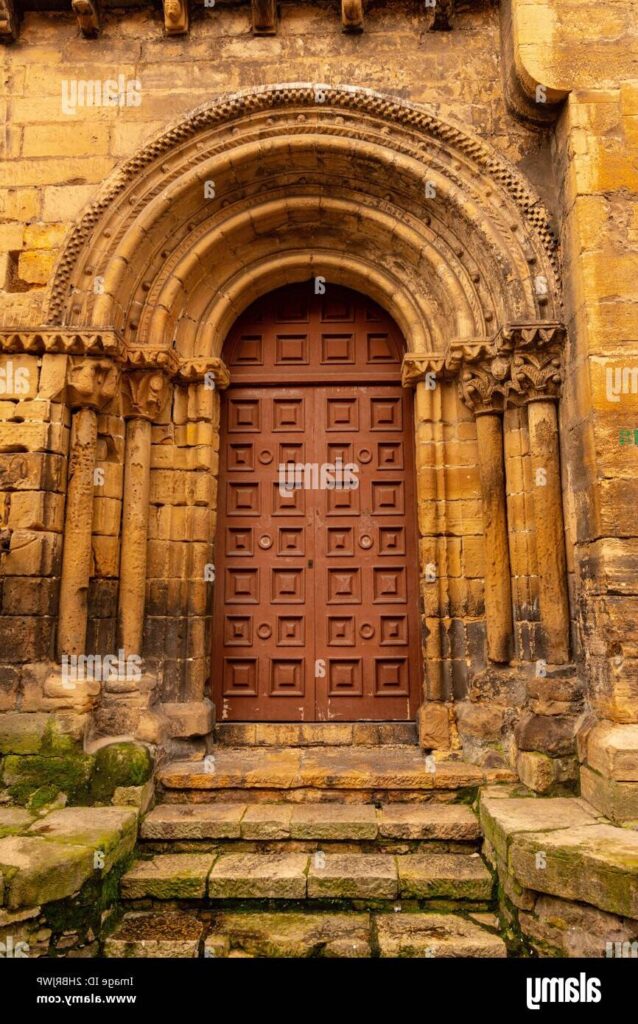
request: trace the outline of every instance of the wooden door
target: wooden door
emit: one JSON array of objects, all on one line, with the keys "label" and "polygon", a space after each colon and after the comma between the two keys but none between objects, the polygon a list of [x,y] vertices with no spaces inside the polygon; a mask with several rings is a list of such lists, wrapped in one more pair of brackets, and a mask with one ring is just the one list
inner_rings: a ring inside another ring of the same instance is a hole
[{"label": "wooden door", "polygon": [[213,664],[214,696],[220,718],[227,721],[309,721],[400,720],[412,718],[420,701],[422,673],[420,649],[411,394],[397,383],[403,346],[396,326],[379,307],[353,292],[333,286],[327,296],[314,296],[311,283],[282,289],[255,303],[234,328],[223,351],[234,382],[223,398],[217,532]]}]

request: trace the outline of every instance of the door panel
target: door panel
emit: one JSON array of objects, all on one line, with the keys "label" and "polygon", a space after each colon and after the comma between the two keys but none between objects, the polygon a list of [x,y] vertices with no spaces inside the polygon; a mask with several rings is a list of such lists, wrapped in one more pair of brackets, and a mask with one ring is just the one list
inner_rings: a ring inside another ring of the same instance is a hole
[{"label": "door panel", "polygon": [[[333,285],[330,295],[315,297],[307,285],[284,288],[258,302],[238,321],[224,349],[234,383],[222,399],[222,417],[213,655],[214,698],[223,721],[405,720],[414,717],[422,692],[411,394],[398,384],[402,342],[394,324],[374,302]],[[298,466],[296,478],[281,477],[280,467]],[[335,466],[343,470],[341,485],[335,485]],[[287,387],[266,385],[265,381],[291,384]]]}]

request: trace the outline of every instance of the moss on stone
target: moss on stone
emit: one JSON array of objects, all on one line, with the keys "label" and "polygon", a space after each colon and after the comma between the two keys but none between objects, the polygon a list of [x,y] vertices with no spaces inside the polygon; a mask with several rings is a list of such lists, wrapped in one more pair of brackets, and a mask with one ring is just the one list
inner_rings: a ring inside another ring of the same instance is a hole
[{"label": "moss on stone", "polygon": [[101,803],[110,803],[116,789],[120,787],[133,786],[140,786],[147,782],[152,773],[153,763],[148,749],[140,744],[129,742],[118,742],[101,748],[95,755],[95,769],[91,785],[91,795],[94,802]]},{"label": "moss on stone", "polygon": [[87,803],[94,760],[92,755],[83,755],[52,757],[40,755],[27,756],[9,755],[5,758],[3,766],[3,780],[8,787],[9,793],[17,803],[26,805],[37,790],[46,789],[47,793],[42,795],[43,803],[50,802],[52,791],[65,793],[70,804]]}]

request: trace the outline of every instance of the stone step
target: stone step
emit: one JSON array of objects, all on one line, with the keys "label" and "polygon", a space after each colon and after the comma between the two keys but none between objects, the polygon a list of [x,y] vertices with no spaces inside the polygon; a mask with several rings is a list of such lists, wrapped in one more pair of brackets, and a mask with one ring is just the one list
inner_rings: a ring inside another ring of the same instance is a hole
[{"label": "stone step", "polygon": [[237,853],[159,854],[147,860],[140,860],[122,876],[121,893],[123,899],[213,899],[217,900],[272,899],[292,900],[315,899],[346,899],[393,900],[403,898],[421,900],[465,900],[484,903],[491,900],[493,888],[492,877],[478,854],[334,854],[318,851],[311,855],[304,853]]},{"label": "stone step", "polygon": [[498,922],[491,915],[479,914],[468,917],[453,913],[444,914],[413,912],[403,913],[331,912],[223,912],[214,914],[211,923],[201,921],[193,911],[127,912],[116,929],[104,944],[104,957],[146,958],[151,957],[174,958],[214,957],[315,958],[396,957],[407,958],[462,957],[501,958],[507,956],[503,940],[494,932]]},{"label": "stone step", "polygon": [[475,788],[486,783],[516,781],[509,769],[484,769],[458,760],[426,758],[418,748],[410,746],[382,747],[262,748],[218,746],[203,760],[171,763],[159,773],[159,779],[166,791],[181,790],[183,801],[195,794],[217,794],[222,790],[234,799],[245,799],[246,790],[276,794],[283,800],[305,799],[309,793],[326,790],[343,793],[410,792],[414,794]]},{"label": "stone step", "polygon": [[466,804],[425,802],[383,804],[379,807],[364,803],[321,803],[317,804],[265,803],[162,804],[155,807],[143,820],[139,836],[144,840],[164,841],[179,840],[317,840],[321,841],[366,840],[435,840],[445,842],[477,842],[481,834],[477,817]]},{"label": "stone step", "polygon": [[267,746],[284,747],[339,746],[417,745],[417,728],[415,722],[339,723],[318,723],[218,723],[214,729],[215,742],[228,746]]}]

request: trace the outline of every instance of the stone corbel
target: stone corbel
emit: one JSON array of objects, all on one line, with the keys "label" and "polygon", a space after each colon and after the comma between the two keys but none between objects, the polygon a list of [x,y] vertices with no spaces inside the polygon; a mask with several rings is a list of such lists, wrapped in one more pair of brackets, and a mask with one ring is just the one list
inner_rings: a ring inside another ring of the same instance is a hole
[{"label": "stone corbel", "polygon": [[100,411],[116,396],[121,367],[111,360],[92,357],[71,357],[67,370],[66,391],[67,403],[73,409],[88,409],[94,411]]},{"label": "stone corbel", "polygon": [[188,0],[163,0],[163,4],[164,22],[165,30],[168,35],[175,35],[188,33],[189,27],[189,7]]},{"label": "stone corbel", "polygon": [[426,7],[431,8],[433,17],[430,26],[430,30],[435,31],[448,31],[452,29],[452,22],[454,14],[454,4],[455,0],[434,0],[434,2],[428,0]]},{"label": "stone corbel", "polygon": [[364,23],[363,4],[363,0],[341,0],[341,9],[342,27],[345,32],[359,32],[363,31]]},{"label": "stone corbel", "polygon": [[402,386],[407,388],[414,387],[425,380],[426,374],[431,373],[435,375],[437,379],[448,379],[449,375],[445,356],[438,354],[406,352],[403,358],[401,370],[401,380]]},{"label": "stone corbel", "polygon": [[0,0],[0,40],[7,42],[15,41],[18,37],[18,21],[17,14],[13,0]]},{"label": "stone corbel", "polygon": [[277,31],[277,0],[251,0],[252,26],[253,35],[274,35]]},{"label": "stone corbel", "polygon": [[94,38],[99,34],[101,26],[100,9],[99,0],[72,0],[72,9],[77,18],[78,24],[83,36],[89,38]]}]

